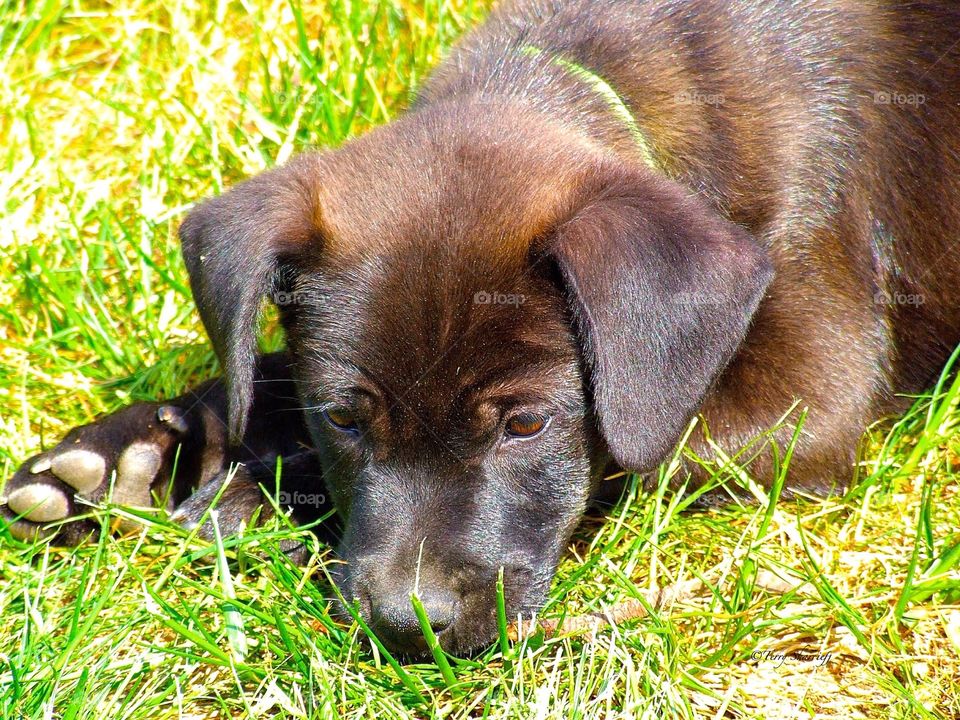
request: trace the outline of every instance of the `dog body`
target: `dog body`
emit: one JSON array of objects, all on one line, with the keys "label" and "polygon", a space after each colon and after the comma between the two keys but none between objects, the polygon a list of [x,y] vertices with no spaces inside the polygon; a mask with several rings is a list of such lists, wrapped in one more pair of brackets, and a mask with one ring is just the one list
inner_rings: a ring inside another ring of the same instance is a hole
[{"label": "dog body", "polygon": [[[778,428],[741,458],[759,480],[768,480],[803,408],[808,409],[787,479],[792,488],[826,492],[850,479],[858,438],[873,419],[905,407],[901,396],[927,388],[960,338],[960,143],[960,11],[951,3],[803,3],[604,1],[506,3],[458,45],[433,74],[406,115],[334,151],[304,155],[193,209],[180,231],[196,300],[226,376],[161,407],[161,423],[137,431],[157,406],[133,406],[67,437],[101,459],[102,478],[134,441],[155,447],[159,460],[124,485],[158,487],[168,481],[173,449],[182,442],[186,481],[202,485],[178,512],[197,520],[230,460],[247,461],[247,482],[233,485],[223,500],[239,523],[259,502],[256,467],[292,457],[285,487],[316,493],[324,481],[343,519],[341,586],[390,647],[410,652],[424,647],[407,596],[416,576],[443,646],[463,651],[488,641],[495,631],[494,582],[503,567],[509,614],[536,610],[563,549],[610,464],[647,473],[668,455],[697,413],[717,444],[733,455],[767,430]],[[10,507],[63,494],[70,515],[77,484],[56,473],[56,450],[30,462],[11,482]],[[279,305],[289,344],[286,355],[254,358],[254,322],[265,294]],[[27,513],[10,527],[25,535],[40,525]],[[704,433],[692,433],[689,448],[711,455]],[[99,500],[106,482],[85,494]],[[294,507],[306,519],[319,508]]]}]

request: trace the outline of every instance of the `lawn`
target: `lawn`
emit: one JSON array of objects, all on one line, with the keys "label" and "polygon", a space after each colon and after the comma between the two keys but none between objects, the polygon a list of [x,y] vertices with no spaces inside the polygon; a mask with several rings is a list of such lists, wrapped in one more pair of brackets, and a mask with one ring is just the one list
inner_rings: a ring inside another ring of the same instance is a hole
[{"label": "lawn", "polygon": [[[142,533],[110,535],[77,550],[19,542],[0,532],[0,718],[419,717],[960,718],[960,449],[958,385],[950,374],[904,417],[889,419],[869,432],[852,490],[843,498],[786,501],[763,491],[732,466],[716,471],[716,482],[744,486],[758,501],[706,511],[688,508],[688,499],[665,490],[669,464],[657,493],[632,488],[607,517],[587,520],[563,562],[543,616],[551,622],[599,612],[615,623],[572,623],[578,630],[551,637],[536,631],[506,637],[475,657],[405,665],[364,642],[364,628],[337,623],[330,618],[329,549],[320,545],[306,568],[292,566],[277,548],[280,540],[303,532],[279,522],[207,545],[157,515],[145,515]],[[0,0],[0,460],[0,478],[8,478],[21,460],[53,444],[67,429],[134,400],[171,396],[217,370],[191,300],[176,238],[176,226],[191,203],[310,146],[333,146],[399,113],[416,85],[456,36],[483,16],[486,3],[457,0],[354,2],[134,0],[121,3]],[[265,313],[263,348],[282,344],[274,316]],[[105,526],[128,510],[92,507]]]}]

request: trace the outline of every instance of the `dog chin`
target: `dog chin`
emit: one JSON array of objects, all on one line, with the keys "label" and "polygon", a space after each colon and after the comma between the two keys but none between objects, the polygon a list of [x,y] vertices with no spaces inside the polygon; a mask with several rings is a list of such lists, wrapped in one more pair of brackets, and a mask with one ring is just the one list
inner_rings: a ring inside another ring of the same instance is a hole
[{"label": "dog chin", "polygon": [[[463,603],[472,607],[450,627],[437,634],[438,642],[444,651],[453,655],[469,657],[482,653],[497,640],[499,633],[496,604],[488,602],[487,594],[464,598]],[[545,601],[549,587],[548,582],[545,586],[525,587],[521,601],[515,605],[515,609],[507,608],[507,624],[522,622],[526,626],[535,617]],[[388,639],[378,634],[377,639],[398,659],[405,662],[415,662],[429,658],[431,654],[424,638],[419,638],[416,648],[393,648]],[[348,598],[355,597],[349,577],[344,574],[345,565],[340,565],[337,570],[331,572],[331,577],[340,589],[342,597],[349,602]],[[338,597],[331,612],[334,618],[346,624],[354,623],[354,615]],[[370,610],[369,604],[362,598],[356,597],[354,609],[369,626]],[[373,647],[373,641],[364,635],[363,639],[368,647]],[[370,627],[371,631],[377,635],[376,628]]]},{"label": "dog chin", "polygon": [[[453,625],[437,635],[438,642],[445,652],[460,656],[468,656],[480,653],[496,641],[499,634],[495,607],[482,617],[466,617],[459,620]],[[403,662],[415,662],[430,658],[431,653],[424,638],[418,638],[415,648],[396,648],[384,637],[378,634],[377,638],[392,655]],[[332,611],[334,617],[345,624],[350,624],[355,620],[347,607],[338,598]],[[372,639],[364,634],[363,640],[367,647],[372,649],[374,643]],[[359,612],[366,623],[369,614],[360,607]],[[372,633],[377,634],[376,630],[371,628]]]}]

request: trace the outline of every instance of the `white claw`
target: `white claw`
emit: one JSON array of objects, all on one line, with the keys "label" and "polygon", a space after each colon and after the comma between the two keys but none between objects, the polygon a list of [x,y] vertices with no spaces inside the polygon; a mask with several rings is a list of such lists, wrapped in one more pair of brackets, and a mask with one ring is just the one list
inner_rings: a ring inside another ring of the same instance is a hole
[{"label": "white claw", "polygon": [[192,519],[187,520],[187,512],[180,508],[171,513],[170,518],[172,521],[178,524],[185,529],[192,530],[197,527],[197,522]]},{"label": "white claw", "polygon": [[30,473],[37,474],[45,472],[51,468],[52,464],[50,457],[45,457],[36,461],[30,468]]},{"label": "white claw", "polygon": [[40,523],[64,519],[68,513],[68,505],[67,498],[58,490],[48,485],[40,483],[32,483],[16,489],[10,493],[8,500],[8,506],[10,510],[30,521]]},{"label": "white claw", "polygon": [[51,464],[52,471],[59,479],[68,484],[81,493],[90,493],[101,485],[105,470],[105,460],[99,455],[88,450],[74,449],[54,457]]},{"label": "white claw", "polygon": [[190,430],[182,411],[178,408],[173,406],[162,406],[158,408],[157,415],[158,420],[166,425],[176,432],[182,435],[186,434]]}]

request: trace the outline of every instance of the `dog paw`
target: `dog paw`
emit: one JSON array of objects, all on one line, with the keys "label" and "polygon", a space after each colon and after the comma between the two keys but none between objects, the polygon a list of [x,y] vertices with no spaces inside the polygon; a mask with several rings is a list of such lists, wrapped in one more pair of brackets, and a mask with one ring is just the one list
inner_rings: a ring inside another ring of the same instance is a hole
[{"label": "dog paw", "polygon": [[205,540],[213,540],[215,536],[209,513],[209,509],[217,509],[218,530],[223,537],[235,534],[250,523],[255,516],[262,521],[273,515],[273,511],[256,481],[246,466],[240,465],[231,471],[224,471],[210,481],[201,485],[197,490],[182,502],[170,516],[172,520],[188,530],[198,529],[198,535]]},{"label": "dog paw", "polygon": [[[276,512],[273,503],[268,500],[257,479],[246,466],[241,465],[231,470],[222,472],[214,479],[202,485],[171,514],[171,519],[187,529],[195,531],[197,536],[212,543],[218,533],[221,538],[239,534],[246,528],[264,523],[274,516]],[[311,555],[311,545],[300,539],[284,539],[279,540],[279,549],[295,564],[304,565]],[[292,513],[294,508],[281,505],[280,510],[285,513]],[[293,457],[292,468],[306,463]],[[216,531],[214,527],[214,510],[216,521]]]},{"label": "dog paw", "polygon": [[186,436],[190,429],[182,410],[174,406],[142,403],[131,406],[88,425],[73,429],[55,448],[31,458],[9,479],[0,495],[0,517],[14,537],[21,539],[56,536],[67,544],[76,543],[96,528],[94,522],[77,518],[88,512],[83,501],[98,502],[109,500],[116,504],[138,507],[155,506],[154,498],[166,495],[165,483],[169,480],[177,445]]}]

